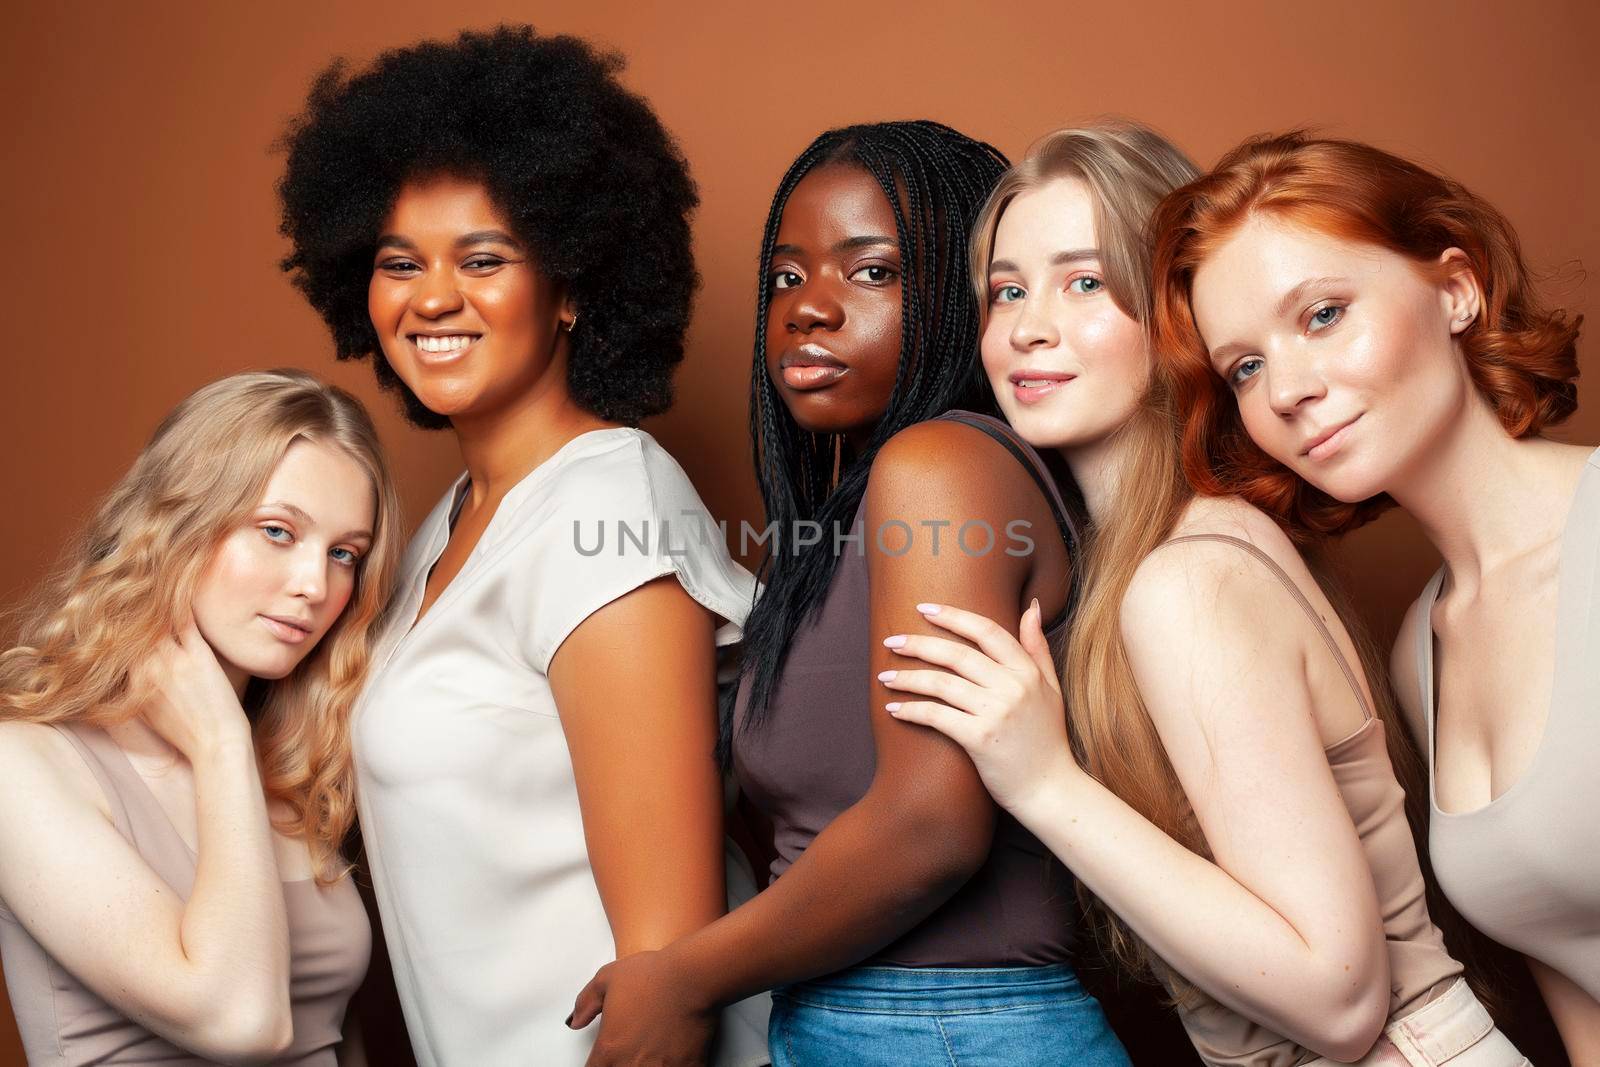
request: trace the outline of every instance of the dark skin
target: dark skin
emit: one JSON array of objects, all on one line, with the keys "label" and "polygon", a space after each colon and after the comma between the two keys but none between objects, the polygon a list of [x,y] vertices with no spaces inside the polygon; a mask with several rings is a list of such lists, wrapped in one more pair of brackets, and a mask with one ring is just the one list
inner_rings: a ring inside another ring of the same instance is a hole
[{"label": "dark skin", "polygon": [[[716,739],[714,630],[719,621],[670,577],[647,583],[594,612],[561,644],[549,667],[549,680],[570,753],[591,867],[619,955],[660,947],[714,919],[725,911],[721,776],[712,754]],[[404,186],[384,227],[369,288],[369,310],[387,360],[426,406],[449,417],[468,470],[471,487],[448,542],[428,578],[419,619],[456,577],[509,489],[578,434],[614,426],[577,405],[567,391],[568,334],[575,311],[515,235],[480,183],[442,175]],[[450,336],[473,339],[460,351],[428,352],[424,346],[450,346]],[[659,864],[663,849],[677,862]]]},{"label": "dark skin", "polygon": [[[742,907],[662,950],[631,956],[604,967],[578,996],[572,1026],[583,1027],[606,1009],[590,1066],[703,1063],[716,1008],[773,987],[855,966],[917,925],[949,899],[982,865],[992,844],[997,811],[967,756],[943,736],[876,711],[896,696],[874,679],[868,698],[877,769],[865,796],[831,822],[781,878]],[[1036,596],[1048,618],[1064,607],[1068,563],[1047,504],[1027,473],[1001,446],[971,426],[927,421],[900,432],[881,449],[873,465],[865,500],[868,531],[897,518],[917,529],[903,555],[891,527],[884,552],[868,551],[872,633],[934,633],[914,605],[933,600],[1013,618]],[[861,268],[889,260],[882,246],[865,240],[895,233],[891,206],[873,178],[851,167],[829,167],[806,176],[784,208],[779,242],[797,249],[774,259],[773,276],[792,271],[774,295],[768,326],[770,374],[783,354],[778,341],[806,336],[832,353],[845,368],[827,388],[811,391],[776,386],[801,425],[829,427],[864,441],[886,411],[899,357],[900,288]],[[968,518],[986,520],[997,532],[1017,518],[1029,520],[1037,549],[1027,556],[970,555],[954,548],[952,531]],[[904,666],[887,647],[873,645],[871,673]],[[931,533],[919,521],[952,519],[935,554]]]}]

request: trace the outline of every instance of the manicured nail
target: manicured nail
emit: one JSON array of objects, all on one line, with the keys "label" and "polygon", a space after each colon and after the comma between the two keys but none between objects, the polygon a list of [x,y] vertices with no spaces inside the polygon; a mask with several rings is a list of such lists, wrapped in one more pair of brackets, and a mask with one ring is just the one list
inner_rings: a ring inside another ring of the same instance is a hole
[{"label": "manicured nail", "polygon": [[885,647],[892,648],[899,648],[904,646],[907,642],[907,635],[894,635],[884,639],[883,643]]},{"label": "manicured nail", "polygon": [[890,702],[885,705],[885,709],[892,714],[898,712],[902,705],[900,702]]},{"label": "manicured nail", "polygon": [[915,606],[919,612],[926,615],[937,614],[940,610],[940,605],[931,603],[921,603]]},{"label": "manicured nail", "polygon": [[891,682],[896,676],[898,672],[894,670],[889,670],[879,673],[877,677],[880,682],[885,683]]},{"label": "manicured nail", "polygon": [[1037,598],[1036,597],[1031,600],[1031,607],[1034,612],[1043,615]]},{"label": "manicured nail", "polygon": [[565,1025],[570,1029],[572,1024],[573,1014],[569,1014],[566,1018]]}]

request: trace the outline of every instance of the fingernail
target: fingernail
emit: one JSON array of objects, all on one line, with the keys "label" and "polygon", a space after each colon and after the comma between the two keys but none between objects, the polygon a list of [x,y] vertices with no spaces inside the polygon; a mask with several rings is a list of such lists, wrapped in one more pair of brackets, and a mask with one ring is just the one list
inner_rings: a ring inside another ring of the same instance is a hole
[{"label": "fingernail", "polygon": [[916,607],[919,612],[926,615],[937,614],[940,610],[940,605],[931,603],[919,603]]},{"label": "fingernail", "polygon": [[898,672],[894,670],[889,670],[881,672],[877,675],[878,681],[885,683],[891,682],[896,676]]},{"label": "fingernail", "polygon": [[1042,612],[1037,597],[1034,597],[1031,602],[1031,607],[1034,612],[1042,614]]},{"label": "fingernail", "polygon": [[892,714],[898,712],[901,707],[901,702],[890,702],[885,705],[885,709]]},{"label": "fingernail", "polygon": [[565,1020],[565,1024],[570,1030],[572,1022],[573,1015],[569,1014]]},{"label": "fingernail", "polygon": [[883,643],[885,647],[892,648],[899,648],[904,646],[907,642],[907,635],[894,635],[884,639]]}]

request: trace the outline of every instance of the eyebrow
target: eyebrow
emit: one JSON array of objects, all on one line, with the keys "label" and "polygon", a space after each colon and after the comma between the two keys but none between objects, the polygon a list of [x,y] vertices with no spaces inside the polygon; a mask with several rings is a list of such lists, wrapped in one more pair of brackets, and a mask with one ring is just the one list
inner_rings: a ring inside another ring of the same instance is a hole
[{"label": "eyebrow", "polygon": [[[498,229],[490,229],[471,232],[461,236],[454,242],[455,247],[460,248],[483,243],[497,243],[506,244],[518,249],[522,249],[522,243],[512,235]],[[417,246],[410,239],[398,234],[383,234],[378,238],[377,247],[393,247],[408,250],[415,250]]]},{"label": "eyebrow", "polygon": [[1302,301],[1308,291],[1318,288],[1348,283],[1348,279],[1330,276],[1306,279],[1289,290],[1279,301],[1275,309],[1275,316],[1281,318],[1290,313],[1298,303]]},{"label": "eyebrow", "polygon": [[[1050,256],[1049,265],[1058,266],[1079,262],[1094,260],[1100,258],[1100,250],[1093,248],[1062,250]],[[990,263],[989,271],[990,275],[1006,272],[1018,273],[1020,268],[1011,260],[995,260]]]},{"label": "eyebrow", "polygon": [[[261,509],[276,509],[287,513],[297,521],[307,526],[316,526],[315,520],[306,512],[294,504],[282,501],[274,501],[261,504]],[[338,540],[372,540],[372,531],[363,529],[346,532]]]},{"label": "eyebrow", "polygon": [[[847,238],[835,244],[831,250],[835,252],[846,252],[862,248],[888,245],[898,248],[898,240],[893,237],[878,235],[861,235]],[[803,255],[804,249],[797,245],[785,243],[774,245],[773,255]]]},{"label": "eyebrow", "polygon": [[[1297,305],[1303,301],[1308,293],[1319,288],[1330,287],[1348,283],[1348,278],[1329,276],[1304,279],[1294,286],[1281,297],[1274,309],[1274,317],[1280,319],[1288,315]],[[1238,352],[1252,347],[1242,342],[1230,342],[1210,351],[1209,359],[1214,364],[1224,363]]]}]

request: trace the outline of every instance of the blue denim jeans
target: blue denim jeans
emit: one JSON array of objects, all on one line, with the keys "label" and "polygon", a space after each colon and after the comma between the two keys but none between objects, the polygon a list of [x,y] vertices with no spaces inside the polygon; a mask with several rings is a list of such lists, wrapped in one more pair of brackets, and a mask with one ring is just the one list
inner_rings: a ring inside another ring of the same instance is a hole
[{"label": "blue denim jeans", "polygon": [[816,981],[775,989],[768,1033],[773,1067],[927,1067],[934,1064],[949,1067],[1131,1067],[1127,1054],[1106,1020],[1098,1001],[1083,989],[1071,967],[1063,964],[1039,967],[941,968],[859,967]]}]

